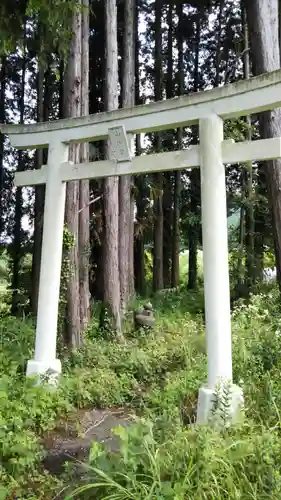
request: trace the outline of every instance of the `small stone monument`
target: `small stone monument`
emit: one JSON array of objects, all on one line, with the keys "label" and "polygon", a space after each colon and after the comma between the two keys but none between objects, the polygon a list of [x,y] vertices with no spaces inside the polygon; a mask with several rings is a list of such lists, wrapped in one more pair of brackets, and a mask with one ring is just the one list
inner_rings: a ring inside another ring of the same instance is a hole
[{"label": "small stone monument", "polygon": [[137,327],[144,327],[153,328],[155,324],[155,318],[153,312],[152,303],[148,302],[142,307],[144,308],[140,308],[135,311],[135,323]]}]

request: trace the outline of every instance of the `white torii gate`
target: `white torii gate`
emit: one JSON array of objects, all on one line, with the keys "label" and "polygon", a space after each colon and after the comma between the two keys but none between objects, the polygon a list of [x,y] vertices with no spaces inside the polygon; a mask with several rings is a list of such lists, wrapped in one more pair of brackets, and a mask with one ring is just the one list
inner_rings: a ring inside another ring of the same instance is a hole
[{"label": "white torii gate", "polygon": [[[240,388],[232,384],[232,358],[227,223],[225,173],[224,165],[257,160],[267,160],[281,157],[281,138],[276,138],[240,143],[223,140],[223,119],[265,111],[281,106],[281,70],[240,82],[220,88],[146,105],[83,117],[29,125],[1,125],[1,131],[10,137],[11,145],[17,148],[30,148],[48,147],[48,164],[39,170],[17,172],[15,179],[17,186],[46,184],[42,251],[35,349],[34,359],[28,361],[27,375],[43,374],[50,369],[57,374],[61,374],[61,362],[56,356],[57,323],[59,296],[64,218],[66,181],[189,168],[201,166],[202,223],[204,254],[204,275],[206,328],[208,363],[208,380],[206,385],[199,390],[197,421],[201,423],[207,422],[212,406],[215,387],[220,381],[228,381],[231,385],[233,416],[243,401],[243,396]],[[175,128],[199,122],[200,145],[185,150],[154,154],[146,156],[132,157],[128,144],[127,135]],[[68,161],[69,143],[99,140],[109,138],[111,142],[112,159],[81,164],[73,164]]]}]

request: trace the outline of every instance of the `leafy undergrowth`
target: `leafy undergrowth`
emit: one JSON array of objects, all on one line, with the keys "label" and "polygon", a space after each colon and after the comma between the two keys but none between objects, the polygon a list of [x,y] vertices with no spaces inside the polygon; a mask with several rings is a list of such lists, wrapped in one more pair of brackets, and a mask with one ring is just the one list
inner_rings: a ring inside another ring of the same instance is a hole
[{"label": "leafy undergrowth", "polygon": [[91,477],[90,481],[76,489],[69,498],[108,499],[116,500],[149,499],[157,500],[162,499],[178,500],[193,499],[197,500],[256,499],[279,499],[281,492],[280,462],[281,454],[280,440],[278,433],[248,424],[225,431],[219,431],[211,428],[184,428],[176,422],[169,426],[165,423],[165,434],[161,433],[163,422],[153,422],[146,419],[138,421],[135,426],[126,431],[120,428],[115,431],[121,438],[121,450],[119,454],[110,455],[100,445],[94,444],[91,451],[89,473]]},{"label": "leafy undergrowth", "polygon": [[62,481],[47,474],[40,467],[42,452],[40,437],[56,426],[57,418],[66,420],[74,408],[125,406],[133,408],[139,418],[129,430],[119,429],[122,444],[120,455],[110,455],[95,443],[91,451],[88,484],[92,489],[76,494],[84,498],[140,499],[254,499],[281,498],[279,467],[281,455],[279,434],[280,430],[279,414],[281,407],[280,377],[281,361],[278,302],[278,291],[274,289],[251,299],[248,305],[240,304],[233,313],[233,357],[234,381],[244,389],[246,420],[240,426],[226,430],[199,428],[186,425],[194,422],[198,389],[206,377],[206,360],[202,308],[202,294],[173,293],[155,298],[153,304],[156,310],[157,326],[153,332],[140,331],[127,337],[126,345],[118,345],[111,339],[104,340],[94,321],[87,333],[85,346],[63,361],[63,377],[57,391],[51,391],[42,386],[36,387],[24,377],[24,364],[31,355],[34,338],[34,325],[28,320],[20,321],[10,317],[0,319],[0,498],[35,499],[52,499],[63,486]]}]

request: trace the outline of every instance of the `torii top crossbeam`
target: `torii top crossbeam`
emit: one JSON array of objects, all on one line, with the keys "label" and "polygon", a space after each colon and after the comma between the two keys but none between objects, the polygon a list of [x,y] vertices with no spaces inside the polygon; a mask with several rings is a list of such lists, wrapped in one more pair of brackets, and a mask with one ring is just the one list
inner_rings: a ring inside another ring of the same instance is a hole
[{"label": "torii top crossbeam", "polygon": [[281,69],[277,71],[215,89],[134,107],[82,117],[71,118],[50,122],[44,122],[28,125],[0,125],[2,132],[10,136],[11,145],[18,148],[46,147],[59,133],[61,142],[85,142],[106,139],[111,126],[123,125],[127,133],[137,134],[143,132],[147,132],[171,129],[186,125],[197,123],[202,118],[210,114],[215,114],[224,119],[242,116],[276,108],[281,106]]}]

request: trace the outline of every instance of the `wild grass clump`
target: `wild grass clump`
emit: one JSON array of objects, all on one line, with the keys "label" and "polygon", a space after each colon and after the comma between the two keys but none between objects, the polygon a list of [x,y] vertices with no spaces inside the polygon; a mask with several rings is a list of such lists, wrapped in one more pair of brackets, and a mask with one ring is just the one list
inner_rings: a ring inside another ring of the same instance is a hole
[{"label": "wild grass clump", "polygon": [[[167,344],[182,343],[184,354],[177,369],[170,369],[165,357],[166,370],[159,371],[163,357],[157,354],[159,375],[153,382],[149,379],[138,403],[143,415],[131,428],[115,430],[121,441],[121,452],[117,454],[110,453],[95,442],[89,458],[89,480],[74,492],[72,498],[145,499],[185,499],[190,498],[199,500],[228,499],[281,499],[280,454],[281,450],[280,429],[281,398],[279,389],[281,365],[279,299],[278,291],[274,288],[249,299],[248,303],[241,301],[236,307],[233,314],[233,344],[234,382],[243,387],[245,398],[245,419],[234,426],[217,426],[213,416],[208,427],[194,427],[198,388],[204,382],[206,375],[206,355],[201,313],[192,318],[177,320],[177,308],[169,307],[169,317],[163,321],[171,326]],[[159,326],[158,334],[161,344],[154,340],[153,351],[155,355],[163,347],[165,335]],[[173,299],[166,297],[162,300],[174,304],[183,302],[183,296],[179,297],[174,292]],[[150,352],[152,339],[148,337],[144,342]],[[227,408],[222,409],[226,418]]]},{"label": "wild grass clump", "polygon": [[[0,499],[13,498],[26,498],[30,500],[41,497],[32,495],[35,488],[38,494],[42,494],[42,498],[51,498],[61,482],[40,470],[40,462],[43,456],[43,449],[40,443],[40,439],[44,432],[54,427],[57,419],[58,415],[66,415],[70,408],[70,402],[64,398],[60,388],[57,392],[51,392],[44,386],[35,386],[33,380],[25,378],[25,368],[26,360],[30,358],[34,341],[34,326],[30,320],[21,321],[11,317],[3,317],[0,322],[0,340],[1,344],[0,357]],[[23,491],[28,497],[22,497]]]},{"label": "wild grass clump", "polygon": [[140,420],[128,429],[118,428],[115,432],[120,438],[120,454],[109,454],[103,446],[93,443],[89,459],[89,472],[90,480],[75,490],[70,498],[129,500],[161,499],[174,500],[194,499],[198,500],[255,499],[280,499],[281,491],[280,460],[281,456],[280,438],[276,430],[257,427],[252,423],[247,423],[241,426],[220,430],[209,427],[195,427],[185,428],[176,423],[168,426],[159,421]]}]

